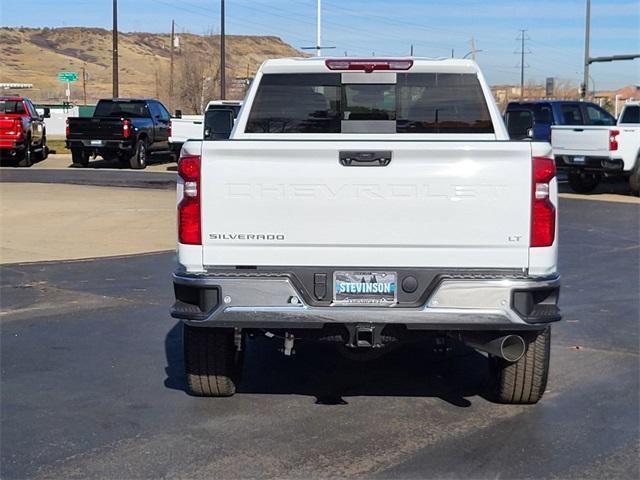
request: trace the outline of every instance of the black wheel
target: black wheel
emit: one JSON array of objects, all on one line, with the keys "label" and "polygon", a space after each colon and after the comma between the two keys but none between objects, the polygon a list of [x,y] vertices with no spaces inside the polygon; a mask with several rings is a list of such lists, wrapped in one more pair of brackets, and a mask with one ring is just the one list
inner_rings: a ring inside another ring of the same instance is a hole
[{"label": "black wheel", "polygon": [[188,390],[193,396],[226,397],[234,395],[241,371],[242,351],[237,352],[234,340],[234,330],[202,327],[192,327],[183,325],[184,356]]},{"label": "black wheel", "polygon": [[145,140],[140,138],[137,142],[136,147],[134,154],[130,158],[130,167],[133,169],[145,169],[147,162],[148,148]]},{"label": "black wheel", "polygon": [[72,160],[73,166],[78,167],[87,167],[89,163],[89,155],[85,150],[81,149],[71,149]]},{"label": "black wheel", "polygon": [[598,174],[590,172],[570,172],[568,175],[568,181],[571,188],[577,193],[585,194],[593,192],[599,184],[601,178]]},{"label": "black wheel", "polygon": [[542,398],[546,388],[550,359],[550,326],[535,335],[528,345],[527,350],[521,359],[516,362],[511,362],[495,357],[490,357],[492,378],[494,379],[494,397],[498,402],[510,404],[535,404]]},{"label": "black wheel", "polygon": [[27,140],[26,147],[22,155],[18,157],[17,162],[17,167],[29,167],[33,165],[34,155],[32,147],[30,138]]},{"label": "black wheel", "polygon": [[640,196],[640,154],[636,159],[634,167],[631,172],[631,174],[629,177],[629,184],[631,192],[636,196]]}]

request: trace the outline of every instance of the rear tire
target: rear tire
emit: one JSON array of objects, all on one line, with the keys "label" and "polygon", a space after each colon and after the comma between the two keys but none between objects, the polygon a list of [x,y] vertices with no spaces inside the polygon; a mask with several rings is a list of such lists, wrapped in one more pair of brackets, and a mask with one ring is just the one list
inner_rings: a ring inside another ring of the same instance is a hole
[{"label": "rear tire", "polygon": [[31,167],[33,163],[34,158],[34,154],[32,150],[31,141],[32,140],[28,139],[27,144],[22,156],[18,157],[17,162],[17,167]]},{"label": "rear tire", "polygon": [[41,149],[35,156],[35,160],[39,162],[47,159],[49,152],[46,142],[46,136],[42,137],[41,145]]},{"label": "rear tire", "polygon": [[640,154],[636,159],[634,167],[631,172],[631,174],[629,177],[629,184],[631,192],[635,195],[640,197]]},{"label": "rear tire", "polygon": [[85,150],[81,149],[71,149],[72,160],[73,166],[78,167],[87,167],[89,163],[89,155]]},{"label": "rear tire", "polygon": [[200,327],[192,327],[184,324],[183,329],[184,355],[188,392],[196,396],[219,397],[234,396],[241,369],[241,352],[237,352],[234,340],[234,329],[227,329]]},{"label": "rear tire", "polygon": [[600,182],[601,177],[598,174],[589,172],[570,172],[568,175],[568,181],[570,186],[574,192],[582,194],[591,193],[596,189]]},{"label": "rear tire", "polygon": [[550,359],[550,342],[551,338],[550,327],[546,329],[537,334],[529,344],[526,352],[521,359],[514,363],[495,357],[490,357],[492,378],[495,380],[494,395],[496,401],[509,404],[535,404],[542,398],[546,388]]},{"label": "rear tire", "polygon": [[136,144],[136,148],[134,154],[130,158],[130,167],[133,169],[145,169],[147,164],[148,148],[145,139],[139,139]]}]

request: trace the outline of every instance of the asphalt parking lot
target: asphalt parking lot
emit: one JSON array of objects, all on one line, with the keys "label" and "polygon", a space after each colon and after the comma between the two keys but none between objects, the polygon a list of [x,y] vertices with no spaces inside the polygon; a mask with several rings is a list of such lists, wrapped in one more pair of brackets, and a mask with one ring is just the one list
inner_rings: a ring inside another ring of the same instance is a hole
[{"label": "asphalt parking lot", "polygon": [[553,328],[552,368],[547,394],[537,406],[508,406],[495,404],[485,399],[486,359],[472,350],[457,349],[445,355],[405,348],[373,362],[352,362],[336,355],[330,347],[300,346],[294,358],[284,358],[267,338],[249,341],[240,393],[229,399],[194,398],[185,393],[180,325],[167,315],[172,296],[170,277],[175,258],[171,252],[79,261],[5,265],[0,268],[2,298],[1,331],[1,478],[125,478],[264,477],[293,478],[362,476],[380,478],[637,478],[639,474],[639,361],[640,205],[565,198],[561,199],[560,270],[564,278],[561,303],[565,319]]}]

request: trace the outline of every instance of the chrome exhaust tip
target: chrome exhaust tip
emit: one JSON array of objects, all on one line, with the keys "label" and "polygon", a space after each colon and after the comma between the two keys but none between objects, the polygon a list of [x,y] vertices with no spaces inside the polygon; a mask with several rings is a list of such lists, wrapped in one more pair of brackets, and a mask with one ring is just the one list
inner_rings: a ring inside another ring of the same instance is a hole
[{"label": "chrome exhaust tip", "polygon": [[503,359],[509,362],[518,362],[526,352],[527,348],[527,344],[522,336],[514,334],[499,336],[483,333],[466,333],[461,335],[461,341],[467,345],[475,349]]},{"label": "chrome exhaust tip", "polygon": [[508,335],[498,339],[500,348],[501,357],[510,362],[516,362],[522,358],[526,351],[527,345],[523,338],[518,335]]}]

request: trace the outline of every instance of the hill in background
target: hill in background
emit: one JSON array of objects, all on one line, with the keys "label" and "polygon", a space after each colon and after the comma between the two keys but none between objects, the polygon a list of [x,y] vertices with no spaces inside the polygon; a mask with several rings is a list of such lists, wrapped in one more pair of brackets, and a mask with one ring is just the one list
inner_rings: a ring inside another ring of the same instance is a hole
[{"label": "hill in background", "polygon": [[[20,92],[38,102],[59,102],[65,99],[65,84],[56,80],[59,71],[79,72],[80,81],[71,85],[71,100],[77,103],[84,102],[81,75],[83,65],[87,73],[87,103],[94,103],[97,99],[111,96],[111,54],[112,42],[111,31],[97,28],[70,27],[66,28],[0,28],[0,83],[32,83],[34,88]],[[170,108],[182,108],[187,114],[199,110],[203,101],[219,98],[219,35],[178,34],[180,46],[174,50],[174,95],[169,99],[170,35],[135,32],[129,33],[119,32],[119,58],[120,96],[146,96],[160,98]],[[276,37],[226,35],[227,98],[243,98],[246,84],[244,78],[253,76],[261,63],[268,58],[303,56],[300,52]]]}]

